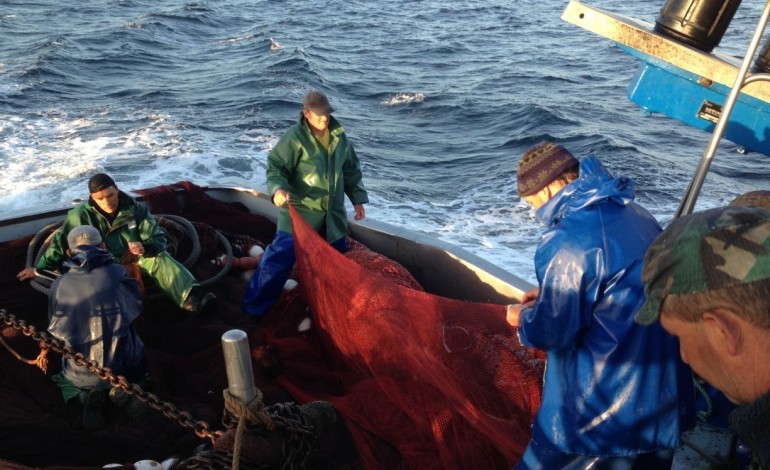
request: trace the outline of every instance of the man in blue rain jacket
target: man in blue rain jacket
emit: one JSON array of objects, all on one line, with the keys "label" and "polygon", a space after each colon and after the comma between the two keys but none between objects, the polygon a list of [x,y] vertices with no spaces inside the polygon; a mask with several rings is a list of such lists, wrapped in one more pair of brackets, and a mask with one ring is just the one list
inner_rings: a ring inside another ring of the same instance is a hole
[{"label": "man in blue rain jacket", "polygon": [[631,468],[666,468],[670,463],[682,432],[694,424],[694,398],[692,372],[680,359],[677,340],[667,335],[662,328],[646,329],[635,323],[633,318],[645,299],[640,275],[644,254],[661,229],[652,215],[634,202],[633,182],[625,177],[613,178],[593,155],[579,163],[563,146],[544,141],[528,149],[519,164],[517,177],[520,196],[537,209],[537,217],[548,225],[534,256],[539,288],[525,294],[521,304],[507,306],[507,321],[517,327],[522,343],[548,352],[542,403],[533,425],[531,442],[517,468]]},{"label": "man in blue rain jacket", "polygon": [[[113,255],[106,250],[99,229],[89,225],[80,225],[72,228],[68,233],[65,266],[69,269],[54,281],[51,287],[49,299],[49,333],[67,345],[73,352],[82,354],[84,360],[94,362],[100,367],[110,368],[115,375],[124,375],[129,382],[137,382],[144,378],[146,370],[144,345],[131,323],[140,316],[142,309],[142,300],[138,281],[128,275],[125,267],[114,263]],[[83,408],[83,426],[86,431],[93,431],[105,425],[103,408],[107,391],[111,384],[72,359],[62,358],[62,371],[53,377],[61,389],[65,402],[73,401]]]}]

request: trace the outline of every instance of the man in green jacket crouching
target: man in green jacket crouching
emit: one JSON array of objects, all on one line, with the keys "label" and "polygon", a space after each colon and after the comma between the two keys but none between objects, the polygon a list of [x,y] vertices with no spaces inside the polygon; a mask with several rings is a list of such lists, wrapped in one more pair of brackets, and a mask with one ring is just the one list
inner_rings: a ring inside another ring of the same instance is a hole
[{"label": "man in green jacket crouching", "polygon": [[[37,263],[37,270],[58,270],[67,257],[67,235],[75,226],[90,225],[98,229],[108,251],[120,262],[128,252],[134,256],[143,275],[155,281],[160,290],[182,309],[192,312],[199,312],[216,298],[213,293],[207,293],[201,297],[194,293],[197,283],[192,273],[166,251],[167,241],[165,234],[145,205],[136,201],[129,195],[119,190],[112,178],[102,172],[91,177],[88,184],[90,196],[88,201],[83,202],[69,211],[59,231],[53,237],[50,245]],[[27,267],[16,276],[21,281],[35,278],[35,267]]]}]

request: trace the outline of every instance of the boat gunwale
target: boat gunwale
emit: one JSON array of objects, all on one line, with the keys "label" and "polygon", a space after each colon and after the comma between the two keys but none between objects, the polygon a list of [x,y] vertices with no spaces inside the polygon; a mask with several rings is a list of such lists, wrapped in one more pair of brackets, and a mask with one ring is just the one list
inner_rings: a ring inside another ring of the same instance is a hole
[{"label": "boat gunwale", "polygon": [[[515,302],[528,290],[535,288],[531,283],[476,255],[463,248],[431,236],[375,219],[368,218],[361,221],[349,220],[351,236],[371,249],[397,261],[409,271],[428,292],[447,297],[477,302],[500,303],[504,304]],[[83,200],[77,199],[68,204],[54,204],[30,211],[19,211],[8,214],[0,218],[0,243],[26,236],[32,236],[48,224],[61,220],[70,208]],[[252,212],[262,215],[275,222],[279,210],[264,192],[254,189],[237,186],[222,185],[201,187],[204,192],[214,199],[227,202],[240,202]],[[184,188],[171,188],[183,204],[186,193]],[[134,191],[126,191],[141,201],[146,199]]]}]

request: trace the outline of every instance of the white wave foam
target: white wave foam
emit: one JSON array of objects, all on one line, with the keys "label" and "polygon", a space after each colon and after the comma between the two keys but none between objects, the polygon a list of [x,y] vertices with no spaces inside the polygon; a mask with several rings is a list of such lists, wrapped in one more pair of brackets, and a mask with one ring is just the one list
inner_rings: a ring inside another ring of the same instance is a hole
[{"label": "white wave foam", "polygon": [[284,48],[284,46],[277,41],[272,38],[270,38],[271,47],[271,51],[276,51],[280,50]]},{"label": "white wave foam", "polygon": [[129,130],[120,135],[110,135],[99,131],[97,124],[82,118],[71,119],[64,115],[50,115],[24,119],[19,116],[0,115],[0,212],[20,211],[44,205],[67,203],[74,199],[86,196],[85,183],[92,174],[103,170],[111,174],[122,189],[135,189],[188,180],[201,185],[217,184],[225,180],[230,184],[259,188],[264,187],[264,171],[267,152],[278,139],[267,130],[255,130],[229,141],[189,134],[184,126],[174,122],[167,114],[151,114],[139,128]]},{"label": "white wave foam", "polygon": [[214,44],[218,44],[216,45],[227,43],[235,43],[245,41],[247,41],[252,39],[256,36],[253,34],[249,34],[244,36],[238,37],[227,38],[227,39],[215,41]]},{"label": "white wave foam", "polygon": [[425,97],[426,96],[421,93],[402,92],[386,98],[381,102],[385,106],[393,106],[410,104],[415,103],[420,103],[424,101]]}]

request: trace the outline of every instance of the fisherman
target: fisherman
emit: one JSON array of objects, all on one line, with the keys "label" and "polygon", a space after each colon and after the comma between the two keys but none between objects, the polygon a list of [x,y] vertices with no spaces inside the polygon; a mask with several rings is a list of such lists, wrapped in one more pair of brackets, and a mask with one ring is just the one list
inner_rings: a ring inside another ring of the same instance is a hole
[{"label": "fisherman", "polygon": [[326,95],[318,91],[310,91],[302,99],[303,108],[297,123],[286,132],[268,155],[267,166],[267,185],[274,204],[280,208],[277,231],[272,243],[266,249],[245,293],[242,306],[245,313],[260,316],[276,303],[295,263],[294,240],[288,206],[290,202],[306,221],[337,250],[344,253],[348,250],[347,236],[348,232],[347,217],[344,205],[345,194],[350,199],[355,211],[355,221],[365,218],[364,203],[368,203],[368,196],[363,184],[360,163],[343,127],[331,114],[334,110],[331,106]]},{"label": "fisherman", "polygon": [[561,145],[545,141],[528,148],[518,164],[518,194],[536,209],[536,216],[547,225],[534,257],[539,287],[525,294],[521,304],[507,306],[507,321],[517,328],[521,343],[546,351],[547,361],[542,402],[533,425],[531,441],[517,468],[616,468],[668,468],[682,433],[694,424],[694,398],[692,372],[679,358],[677,341],[660,328],[643,328],[633,320],[644,299],[640,274],[644,252],[661,229],[652,215],[634,202],[633,182],[625,177],[613,178],[593,155],[579,161]]},{"label": "fisherman", "polygon": [[[67,258],[63,264],[69,269],[52,283],[49,299],[49,334],[66,344],[73,352],[82,354],[84,360],[96,362],[100,367],[110,368],[114,374],[124,376],[129,382],[140,382],[145,376],[146,369],[144,345],[131,324],[141,314],[142,300],[138,281],[130,276],[123,266],[113,263],[113,256],[106,250],[99,231],[91,225],[80,225],[67,232]],[[71,359],[62,358],[62,371],[52,377],[60,387],[64,400],[74,415],[82,410],[83,430],[92,431],[102,428],[106,422],[103,412],[110,384]]]},{"label": "fisherman", "polygon": [[[192,313],[200,312],[211,306],[216,297],[212,292],[200,294],[200,289],[193,275],[166,251],[167,240],[164,232],[146,206],[119,190],[113,179],[104,173],[98,173],[90,178],[88,185],[90,198],[69,211],[61,228],[54,236],[49,246],[36,265],[39,270],[57,271],[66,257],[66,240],[70,230],[79,225],[90,225],[98,229],[109,251],[120,262],[128,262],[135,259],[143,275],[155,281],[162,292],[181,308]],[[28,267],[18,273],[17,278],[22,281],[35,278],[35,267]]]},{"label": "fisherman", "polygon": [[734,403],[742,405],[729,414],[729,425],[748,445],[757,464],[749,468],[770,469],[770,341],[770,211],[764,208],[732,205],[683,216],[674,221],[657,237],[645,256],[642,278],[645,284],[646,301],[636,317],[637,323],[654,326],[661,325],[668,332],[679,339],[682,357],[698,375],[721,391]]}]

